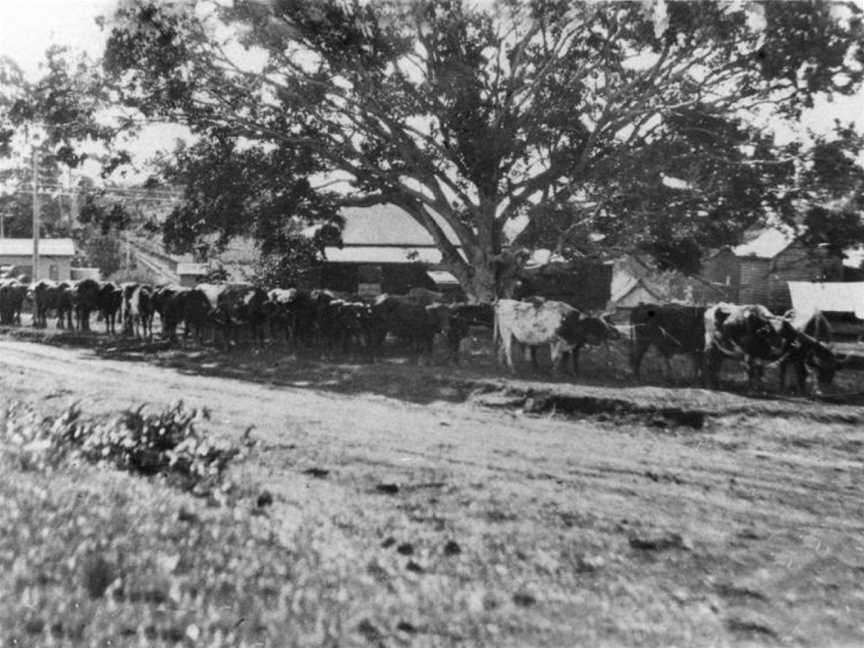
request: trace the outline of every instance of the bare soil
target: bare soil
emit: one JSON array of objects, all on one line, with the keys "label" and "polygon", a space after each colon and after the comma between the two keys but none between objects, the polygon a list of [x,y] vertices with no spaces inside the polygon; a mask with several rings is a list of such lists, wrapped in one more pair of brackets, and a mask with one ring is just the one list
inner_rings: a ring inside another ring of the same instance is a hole
[{"label": "bare soil", "polygon": [[[328,559],[376,576],[374,633],[359,631],[370,645],[603,646],[864,645],[864,432],[862,407],[786,398],[753,399],[736,392],[711,392],[686,386],[635,385],[625,377],[624,365],[601,350],[588,355],[581,384],[549,380],[542,374],[519,380],[494,372],[482,358],[466,367],[417,366],[397,358],[375,365],[294,358],[277,349],[229,352],[112,340],[99,336],[56,336],[17,330],[0,336],[0,388],[6,399],[37,403],[50,410],[78,400],[88,412],[108,414],[144,402],[160,407],[177,400],[212,410],[212,433],[237,440],[251,425],[260,450],[236,469],[238,478],[274,495],[271,524],[286,532],[312,524],[327,534]],[[840,389],[854,395],[861,384],[859,372],[846,372]],[[36,335],[43,344],[21,340]]]}]

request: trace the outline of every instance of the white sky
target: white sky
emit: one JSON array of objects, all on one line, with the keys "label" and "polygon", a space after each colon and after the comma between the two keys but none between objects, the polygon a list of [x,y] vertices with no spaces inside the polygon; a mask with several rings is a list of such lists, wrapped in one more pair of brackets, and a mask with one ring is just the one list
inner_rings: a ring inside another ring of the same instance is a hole
[{"label": "white sky", "polygon": [[[47,48],[52,44],[67,45],[76,50],[86,52],[96,59],[101,53],[105,37],[94,20],[101,13],[107,12],[115,3],[111,0],[0,0],[0,56],[12,57],[30,78],[39,76],[39,64]],[[864,90],[858,96],[842,98],[819,106],[807,115],[804,124],[815,130],[824,132],[832,126],[835,118],[858,123],[860,131],[864,125]],[[180,128],[158,127],[148,130],[133,149],[138,161],[142,162],[159,150],[172,148],[174,140],[184,132]]]}]

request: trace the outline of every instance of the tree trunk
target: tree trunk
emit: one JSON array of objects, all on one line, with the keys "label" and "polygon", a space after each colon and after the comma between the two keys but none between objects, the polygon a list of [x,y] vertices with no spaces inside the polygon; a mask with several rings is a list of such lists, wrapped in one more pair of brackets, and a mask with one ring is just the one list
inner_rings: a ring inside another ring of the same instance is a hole
[{"label": "tree trunk", "polygon": [[518,279],[518,272],[527,257],[522,253],[501,249],[501,236],[500,225],[496,222],[497,200],[493,197],[481,197],[478,211],[475,215],[476,236],[463,237],[461,241],[461,250],[467,260],[463,260],[456,248],[449,244],[438,226],[428,218],[424,219],[419,207],[414,212],[419,223],[424,226],[438,243],[444,260],[443,266],[457,278],[470,303],[491,303],[500,297],[510,297]]}]

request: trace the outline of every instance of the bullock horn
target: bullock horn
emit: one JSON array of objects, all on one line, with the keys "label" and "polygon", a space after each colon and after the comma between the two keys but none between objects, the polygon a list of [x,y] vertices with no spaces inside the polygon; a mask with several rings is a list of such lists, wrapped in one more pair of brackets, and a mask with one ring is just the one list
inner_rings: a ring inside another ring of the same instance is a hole
[{"label": "bullock horn", "polygon": [[842,355],[834,354],[835,359],[837,360],[835,367],[839,368],[845,366],[850,363],[853,358],[852,354],[848,354]]},{"label": "bullock horn", "polygon": [[731,351],[723,347],[723,346],[716,338],[712,340],[712,345],[716,348],[722,353],[728,357],[736,359],[740,357],[743,352],[739,352]]}]

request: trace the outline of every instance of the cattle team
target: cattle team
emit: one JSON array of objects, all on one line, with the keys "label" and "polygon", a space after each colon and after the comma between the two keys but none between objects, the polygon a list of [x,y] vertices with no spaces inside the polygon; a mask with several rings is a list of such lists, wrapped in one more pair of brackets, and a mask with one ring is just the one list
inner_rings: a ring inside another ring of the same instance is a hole
[{"label": "cattle team", "polygon": [[45,328],[50,316],[61,329],[89,331],[91,315],[95,312],[109,334],[123,334],[152,339],[154,315],[159,315],[162,338],[176,341],[182,323],[182,336],[203,343],[208,337],[223,348],[238,343],[244,335],[254,344],[280,340],[296,351],[316,349],[327,359],[350,354],[373,361],[380,356],[387,335],[402,340],[415,358],[432,353],[436,336],[444,338],[450,359],[458,361],[460,345],[473,326],[492,329],[500,360],[514,371],[513,350],[515,342],[528,351],[535,366],[537,349],[547,345],[555,371],[569,362],[568,369],[575,374],[581,347],[604,344],[622,337],[621,329],[629,329],[631,371],[638,380],[644,355],[652,346],[665,360],[668,373],[672,355],[690,355],[695,379],[715,389],[722,361],[732,357],[743,360],[750,389],[759,389],[765,366],[778,366],[781,384],[791,368],[795,388],[803,394],[809,372],[813,372],[818,390],[830,385],[837,369],[843,364],[830,350],[830,327],[821,312],[775,315],[762,306],[721,303],[708,307],[642,304],[631,311],[629,324],[616,327],[607,317],[586,314],[565,303],[536,297],[528,300],[499,299],[495,305],[444,302],[442,294],[417,288],[404,295],[380,295],[372,299],[328,290],[266,289],[244,283],[205,283],[192,287],[104,282],[88,279],[61,282],[41,280],[28,284],[17,278],[0,279],[0,325],[21,325],[21,312],[28,304],[32,310],[34,327]]}]

